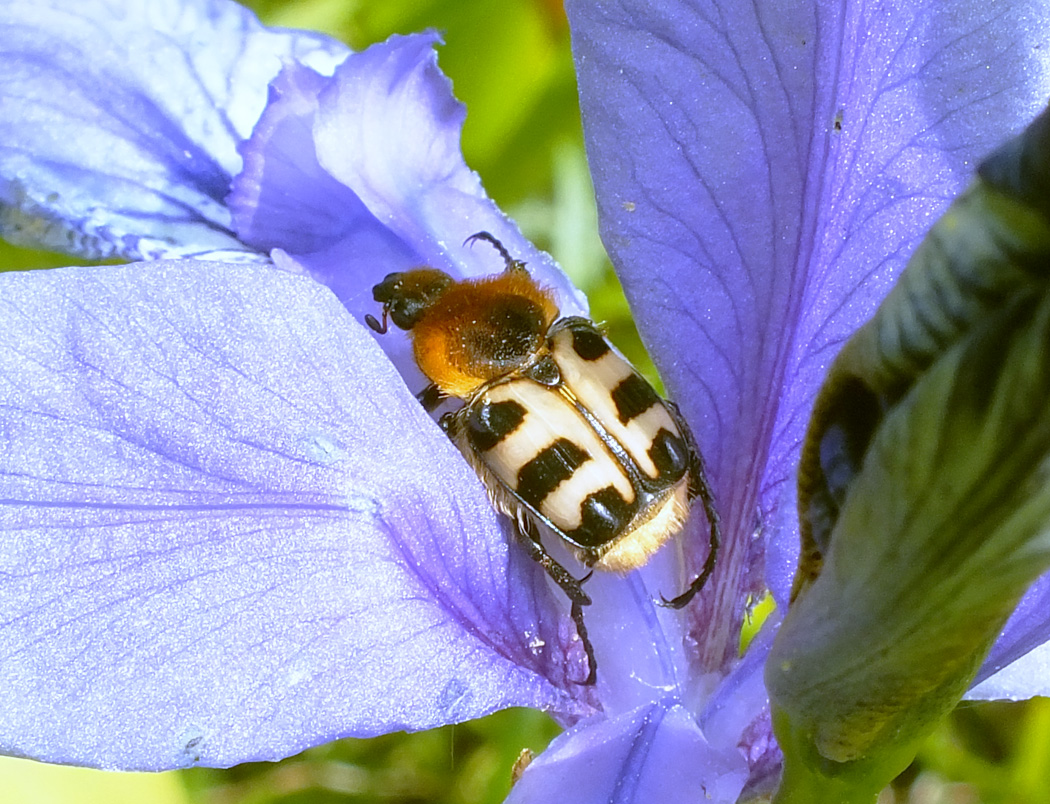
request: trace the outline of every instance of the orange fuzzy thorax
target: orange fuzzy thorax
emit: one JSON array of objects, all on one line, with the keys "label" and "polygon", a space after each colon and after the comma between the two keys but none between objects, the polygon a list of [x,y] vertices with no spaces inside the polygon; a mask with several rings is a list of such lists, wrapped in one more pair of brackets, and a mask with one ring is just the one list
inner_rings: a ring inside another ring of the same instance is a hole
[{"label": "orange fuzzy thorax", "polygon": [[414,354],[419,369],[446,395],[465,399],[483,385],[521,367],[543,349],[547,332],[559,313],[551,291],[538,285],[527,272],[519,268],[514,268],[497,275],[468,280],[451,285],[422,315],[412,330]]}]

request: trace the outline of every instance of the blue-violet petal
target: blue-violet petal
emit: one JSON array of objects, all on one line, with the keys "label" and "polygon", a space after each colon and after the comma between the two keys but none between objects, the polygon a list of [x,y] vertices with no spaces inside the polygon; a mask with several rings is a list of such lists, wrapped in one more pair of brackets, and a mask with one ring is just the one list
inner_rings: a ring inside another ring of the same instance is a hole
[{"label": "blue-violet petal", "polygon": [[221,765],[282,757],[335,737],[433,727],[511,706],[546,707],[570,716],[580,708],[565,693],[565,654],[539,572],[506,543],[481,484],[413,398],[371,337],[323,286],[271,268],[219,263],[161,262],[126,266],[0,275],[0,685],[0,751],[57,762],[153,770],[194,764]]},{"label": "blue-violet petal", "polygon": [[225,201],[231,179],[242,167],[237,147],[250,133],[265,104],[268,84],[286,61],[301,61],[328,72],[348,54],[344,45],[312,32],[266,30],[248,10],[228,0],[151,0],[147,3],[92,0],[5,0],[0,21],[0,217],[0,233],[9,240],[89,257],[157,258],[221,251],[253,253],[234,237]]}]

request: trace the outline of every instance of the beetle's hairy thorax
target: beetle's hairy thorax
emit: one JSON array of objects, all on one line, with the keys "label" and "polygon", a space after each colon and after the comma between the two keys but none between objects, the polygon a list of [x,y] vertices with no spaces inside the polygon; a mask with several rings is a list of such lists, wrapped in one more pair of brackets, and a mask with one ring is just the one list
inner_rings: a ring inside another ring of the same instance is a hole
[{"label": "beetle's hairy thorax", "polygon": [[454,285],[430,306],[413,328],[413,347],[415,360],[422,372],[446,395],[466,399],[482,386],[520,369],[532,362],[543,348],[546,335],[558,312],[550,293],[534,283],[523,269]]}]

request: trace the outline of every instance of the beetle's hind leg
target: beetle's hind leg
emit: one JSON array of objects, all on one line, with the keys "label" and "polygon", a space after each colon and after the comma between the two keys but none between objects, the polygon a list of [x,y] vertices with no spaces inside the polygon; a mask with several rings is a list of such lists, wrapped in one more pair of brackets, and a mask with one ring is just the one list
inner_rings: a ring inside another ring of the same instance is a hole
[{"label": "beetle's hind leg", "polygon": [[693,446],[689,472],[689,499],[693,500],[699,497],[709,526],[709,550],[701,571],[684,592],[669,600],[661,595],[658,604],[678,610],[688,605],[713,574],[721,541],[720,519],[714,504],[714,496],[707,477],[704,461],[686,422],[674,404],[668,403],[680,429]]},{"label": "beetle's hind leg", "polygon": [[526,550],[529,556],[541,566],[552,580],[564,591],[571,603],[571,616],[584,649],[589,668],[588,677],[579,684],[588,686],[595,684],[597,667],[592,644],[583,619],[583,606],[591,605],[591,598],[582,590],[582,584],[590,577],[590,573],[582,579],[577,579],[550,555],[542,545],[535,524],[524,517],[519,517],[514,528],[519,541]]}]

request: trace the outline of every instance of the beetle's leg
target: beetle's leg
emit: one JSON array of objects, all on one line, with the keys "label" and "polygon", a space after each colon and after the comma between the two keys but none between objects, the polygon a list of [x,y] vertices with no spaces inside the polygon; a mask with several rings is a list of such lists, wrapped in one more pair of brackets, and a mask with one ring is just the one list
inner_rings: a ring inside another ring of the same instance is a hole
[{"label": "beetle's leg", "polygon": [[415,396],[427,413],[431,413],[448,397],[439,390],[437,385],[432,383],[428,385]]},{"label": "beetle's leg", "polygon": [[525,263],[512,257],[502,242],[490,233],[486,231],[479,231],[466,239],[464,245],[471,245],[478,240],[482,240],[491,244],[498,252],[505,262],[505,269],[510,272],[521,271],[525,271]]},{"label": "beetle's leg", "polygon": [[533,560],[540,564],[548,575],[565,593],[571,601],[570,615],[577,629],[577,633],[583,645],[589,668],[588,677],[580,684],[585,685],[593,685],[596,680],[596,662],[592,645],[583,619],[583,606],[590,605],[592,600],[583,590],[581,584],[590,577],[590,573],[579,581],[547,552],[540,541],[535,525],[529,521],[523,519],[517,523],[515,530],[519,541]]},{"label": "beetle's leg", "polygon": [[584,605],[590,605],[592,601],[582,588],[582,582],[590,577],[590,572],[583,580],[578,580],[550,555],[543,546],[533,523],[527,521],[519,524],[518,531],[519,539],[532,559],[541,565],[546,572],[565,593],[571,601]]},{"label": "beetle's leg", "polygon": [[661,605],[675,609],[680,609],[688,605],[705,584],[714,571],[721,539],[720,530],[720,518],[715,508],[713,494],[707,478],[704,461],[687,424],[674,403],[667,403],[674,416],[681,431],[693,447],[689,478],[689,494],[690,500],[700,497],[709,526],[709,551],[701,571],[684,592],[669,600],[662,596],[657,602]]}]

